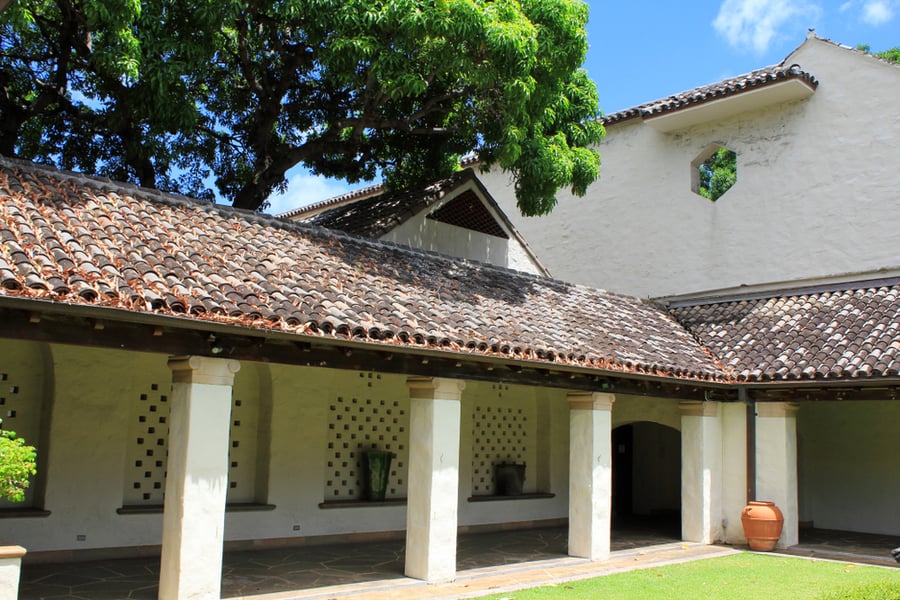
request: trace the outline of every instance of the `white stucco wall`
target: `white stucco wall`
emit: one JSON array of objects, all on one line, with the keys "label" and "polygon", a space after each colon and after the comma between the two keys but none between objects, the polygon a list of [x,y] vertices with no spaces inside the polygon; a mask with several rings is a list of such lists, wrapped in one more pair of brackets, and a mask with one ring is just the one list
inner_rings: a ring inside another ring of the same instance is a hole
[{"label": "white stucco wall", "polygon": [[[900,68],[820,40],[809,40],[786,63],[797,63],[821,82],[816,92],[809,98],[670,133],[661,133],[637,120],[611,126],[600,148],[602,158],[601,177],[581,199],[561,191],[558,205],[549,216],[527,219],[518,214],[509,175],[495,171],[480,178],[540,259],[556,277],[635,296],[662,296],[774,282],[807,281],[853,273],[882,276],[900,273],[900,228],[891,216],[898,206],[900,145]],[[690,162],[711,143],[721,143],[738,153],[737,184],[714,204],[691,192]],[[661,97],[677,90],[659,90]]]},{"label": "white stucco wall", "polygon": [[[486,234],[427,218],[428,214],[432,213],[449,200],[458,197],[458,193],[420,212],[386,234],[381,239],[422,249],[491,264],[537,275],[541,273],[539,268],[521,243],[512,235],[507,239]],[[476,189],[473,183],[459,189],[459,193]],[[498,223],[504,222],[488,205],[485,206],[494,215]]]},{"label": "white stucco wall", "polygon": [[[172,384],[166,356],[66,346],[51,346],[52,365],[35,361],[26,377],[47,379],[43,388],[56,391],[50,421],[50,441],[38,450],[46,455],[46,489],[42,505],[51,516],[1,519],[4,539],[23,545],[31,552],[149,546],[161,544],[162,514],[117,514],[134,476],[127,450],[134,434],[130,427],[134,399],[154,382],[164,391]],[[245,422],[259,432],[255,440],[245,437],[259,451],[253,476],[258,485],[255,493],[241,492],[234,500],[272,504],[275,510],[226,513],[225,540],[278,539],[320,535],[404,530],[406,506],[364,506],[349,508],[319,508],[325,497],[327,428],[328,413],[338,393],[364,396],[373,384],[380,397],[410,397],[405,376],[381,374],[380,379],[360,378],[357,372],[243,363],[234,385],[246,401],[256,391],[260,398],[259,423]],[[564,392],[504,385],[502,400],[493,384],[468,381],[462,397],[459,505],[459,526],[565,518],[567,511],[568,411]],[[554,492],[555,498],[469,503],[472,486],[471,414],[475,405],[496,406],[512,401],[526,408],[535,432],[528,440],[526,491]],[[32,356],[40,349],[38,344],[1,341],[0,347]]]},{"label": "white stucco wall", "polygon": [[822,402],[801,404],[797,419],[798,433],[799,510],[801,522],[812,522],[816,528],[846,530],[900,535],[900,461],[898,457],[898,425],[900,421],[900,401],[866,401],[862,402]]}]

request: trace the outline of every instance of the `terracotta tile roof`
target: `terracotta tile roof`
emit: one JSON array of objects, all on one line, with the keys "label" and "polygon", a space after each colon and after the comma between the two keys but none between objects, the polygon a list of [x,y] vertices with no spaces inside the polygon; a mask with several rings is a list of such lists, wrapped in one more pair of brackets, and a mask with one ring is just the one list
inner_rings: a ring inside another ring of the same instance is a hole
[{"label": "terracotta tile roof", "polygon": [[798,79],[805,82],[812,88],[818,87],[818,82],[811,74],[804,71],[797,65],[775,65],[712,84],[691,89],[659,100],[602,116],[603,125],[609,125],[635,118],[647,118],[699,105],[708,102],[739,94],[791,79]]},{"label": "terracotta tile roof", "polygon": [[850,289],[826,289],[773,297],[672,307],[673,315],[720,359],[738,381],[763,382],[781,380],[821,380],[861,379],[900,375],[900,282],[879,282],[873,286]]},{"label": "terracotta tile roof", "polygon": [[705,350],[662,308],[651,302],[351,236],[270,217],[0,158],[0,297],[9,307],[21,298],[51,301],[64,305],[90,305],[309,336],[524,360],[547,364],[570,364],[611,371],[722,381],[727,377]]},{"label": "terracotta tile roof", "polygon": [[423,187],[386,193],[381,190],[373,190],[373,195],[350,202],[344,202],[305,218],[303,210],[290,217],[295,220],[356,235],[378,238],[426,208],[441,198],[444,194],[463,181],[473,176],[471,170],[465,170],[447,178]]}]

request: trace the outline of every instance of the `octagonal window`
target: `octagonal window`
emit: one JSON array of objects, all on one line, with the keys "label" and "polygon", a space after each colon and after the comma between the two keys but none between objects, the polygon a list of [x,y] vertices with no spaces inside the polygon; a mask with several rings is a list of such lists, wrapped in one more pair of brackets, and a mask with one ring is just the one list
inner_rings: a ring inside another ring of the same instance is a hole
[{"label": "octagonal window", "polygon": [[692,172],[692,191],[712,201],[716,201],[722,196],[737,182],[737,156],[735,152],[720,144],[713,144],[705,149],[691,164]]}]

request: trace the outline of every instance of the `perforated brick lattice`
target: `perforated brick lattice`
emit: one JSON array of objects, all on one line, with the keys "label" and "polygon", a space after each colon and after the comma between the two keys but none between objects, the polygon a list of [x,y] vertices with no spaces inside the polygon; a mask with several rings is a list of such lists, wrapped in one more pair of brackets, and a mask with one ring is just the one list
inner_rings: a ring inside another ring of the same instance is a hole
[{"label": "perforated brick lattice", "polygon": [[[3,371],[0,374],[0,418],[2,418],[2,429],[8,431],[14,431],[18,437],[24,439],[27,444],[33,446],[37,445],[40,431],[40,398],[35,396],[29,389],[22,388],[15,373]],[[26,491],[26,497],[24,503],[11,503],[0,499],[0,508],[14,508],[32,505],[32,487]]]},{"label": "perforated brick lattice", "polygon": [[[160,505],[164,502],[168,447],[170,400],[168,394],[161,392],[159,384],[152,383],[144,393],[139,393],[133,405],[129,436],[129,457],[126,469],[126,488],[123,495],[124,505]],[[255,457],[255,444],[242,444],[243,433],[248,430],[255,440],[256,407],[254,403],[238,399],[233,399],[229,449],[229,478],[228,501],[252,501],[254,470],[252,466]],[[239,497],[243,491],[249,498]]]},{"label": "perforated brick lattice", "polygon": [[124,503],[130,505],[149,505],[162,504],[164,499],[170,406],[168,394],[161,392],[158,384],[154,383],[137,395],[132,407],[132,414],[129,432],[130,441],[126,469],[126,488],[124,492]]},{"label": "perforated brick lattice", "polygon": [[476,495],[489,495],[495,493],[494,484],[494,465],[499,463],[516,462],[520,463],[525,462],[528,456],[529,432],[530,427],[528,411],[510,400],[503,397],[509,388],[501,384],[493,384],[492,388],[497,396],[496,402],[479,404],[474,407],[472,424],[473,436],[472,493]]},{"label": "perforated brick lattice", "polygon": [[257,412],[256,403],[233,397],[232,406],[229,447],[229,478],[228,501],[248,502],[253,500],[255,471],[254,467]]},{"label": "perforated brick lattice", "polygon": [[339,396],[329,404],[325,480],[325,500],[333,500],[362,498],[364,488],[364,452],[370,450],[390,451],[394,454],[386,498],[406,497],[409,432],[409,399],[392,394],[377,373],[358,373],[350,394]]}]

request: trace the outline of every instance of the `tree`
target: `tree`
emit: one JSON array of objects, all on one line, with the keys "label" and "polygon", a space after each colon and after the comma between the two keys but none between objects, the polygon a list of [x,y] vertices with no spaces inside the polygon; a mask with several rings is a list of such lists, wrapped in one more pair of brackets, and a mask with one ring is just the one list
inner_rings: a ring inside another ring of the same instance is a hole
[{"label": "tree", "polygon": [[22,502],[25,497],[25,491],[29,486],[29,478],[36,474],[35,458],[36,454],[34,447],[25,445],[25,441],[17,437],[15,432],[0,429],[0,497],[13,502]]},{"label": "tree", "polygon": [[736,153],[724,147],[720,147],[698,167],[700,180],[699,191],[702,196],[714,201],[719,198],[733,186],[736,181],[737,166]]},{"label": "tree", "polygon": [[603,135],[595,86],[580,67],[586,51],[587,5],[580,0],[289,0],[274,2],[226,0],[110,0],[99,4],[74,0],[39,0],[15,3],[0,16],[0,106],[4,123],[0,138],[0,151],[188,194],[203,195],[203,179],[213,172],[219,193],[239,207],[258,210],[272,192],[285,186],[284,172],[300,163],[315,173],[359,182],[383,175],[391,188],[443,177],[458,167],[459,156],[476,151],[485,168],[498,164],[514,176],[519,207],[524,214],[541,215],[554,208],[556,191],[567,187],[580,196],[598,176],[599,155],[594,148]]}]

